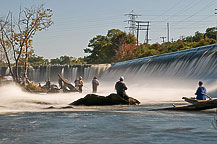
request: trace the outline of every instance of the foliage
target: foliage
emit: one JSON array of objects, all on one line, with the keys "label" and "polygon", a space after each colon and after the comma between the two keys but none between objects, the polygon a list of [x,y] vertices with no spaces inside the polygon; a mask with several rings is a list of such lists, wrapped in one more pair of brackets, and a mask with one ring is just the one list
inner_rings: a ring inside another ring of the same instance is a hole
[{"label": "foliage", "polygon": [[197,31],[194,36],[189,36],[182,39],[178,39],[177,41],[171,42],[161,43],[163,44],[156,43],[149,45],[151,44],[142,44],[138,46],[136,44],[136,40],[134,36],[121,31],[116,29],[109,30],[106,36],[103,36],[99,35],[90,40],[88,47],[90,47],[83,50],[85,51],[83,52],[91,54],[89,56],[85,57],[85,60],[89,63],[111,63],[129,60],[144,57],[150,56],[167,53],[198,47],[217,43],[216,38],[217,33],[215,27],[213,28],[207,28],[206,33],[201,33]]},{"label": "foliage", "polygon": [[121,51],[126,44],[135,44],[136,42],[136,40],[133,35],[129,34],[126,33],[116,29],[112,29],[110,30],[109,30],[106,36],[99,35],[95,37],[89,41],[88,48],[84,49],[85,54],[86,53],[89,53],[90,55],[84,58],[87,63],[95,64],[104,63],[111,63],[118,60],[115,60],[115,55]]},{"label": "foliage", "polygon": [[60,65],[60,59],[58,58],[54,58],[56,59],[51,59],[50,62],[51,65]]},{"label": "foliage", "polygon": [[86,61],[85,63],[84,58],[79,58],[66,56],[62,56],[59,58],[51,59],[50,62],[51,65],[66,65],[81,64],[86,64]]},{"label": "foliage", "polygon": [[28,61],[30,65],[34,66],[39,65],[47,65],[49,63],[48,59],[45,59],[41,56],[32,56],[30,57],[29,57]]}]

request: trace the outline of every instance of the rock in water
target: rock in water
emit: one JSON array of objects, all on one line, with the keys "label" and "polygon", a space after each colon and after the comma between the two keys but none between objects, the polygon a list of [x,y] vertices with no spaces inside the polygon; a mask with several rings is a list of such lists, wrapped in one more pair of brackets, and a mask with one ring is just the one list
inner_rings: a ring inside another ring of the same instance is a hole
[{"label": "rock in water", "polygon": [[126,100],[119,96],[120,95],[114,94],[109,94],[111,95],[104,97],[106,96],[101,96],[94,94],[89,94],[87,95],[83,98],[77,100],[70,104],[71,105],[82,105],[91,106],[95,106],[99,105],[97,106],[110,105],[136,105],[141,103],[137,100],[133,98],[129,97],[129,100]]}]

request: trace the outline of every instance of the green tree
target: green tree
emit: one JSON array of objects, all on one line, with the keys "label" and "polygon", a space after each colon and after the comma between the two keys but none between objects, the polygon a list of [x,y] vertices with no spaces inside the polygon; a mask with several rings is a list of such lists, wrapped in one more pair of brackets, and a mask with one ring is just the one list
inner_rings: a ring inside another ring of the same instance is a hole
[{"label": "green tree", "polygon": [[204,38],[204,34],[199,32],[198,30],[197,33],[196,31],[194,36],[188,36],[182,39],[184,42],[198,42],[202,39]]},{"label": "green tree", "polygon": [[99,35],[90,40],[89,44],[88,45],[89,48],[84,49],[85,54],[86,53],[90,53],[90,55],[86,57],[85,56],[85,60],[89,63],[93,63],[91,64],[95,63],[97,64],[98,63],[107,63],[109,58],[108,56],[110,52],[111,53],[109,49],[111,45],[111,44],[108,40],[106,36],[103,36]]},{"label": "green tree", "polygon": [[30,57],[29,57],[28,61],[30,65],[35,65],[33,66],[38,65],[43,65],[47,64],[47,61],[41,56],[32,56]]},{"label": "green tree", "polygon": [[50,61],[51,65],[60,65],[60,59],[58,58],[54,58],[56,59],[51,59]]},{"label": "green tree", "polygon": [[213,28],[207,28],[206,30],[205,37],[211,38],[217,40],[216,35],[217,37],[217,28],[215,27],[211,27]]},{"label": "green tree", "polygon": [[106,36],[99,35],[95,37],[89,41],[88,48],[84,49],[84,52],[89,54],[91,55],[86,56],[85,59],[88,63],[97,63],[95,64],[102,63],[111,63],[116,60],[114,60],[116,56],[116,54],[120,55],[120,51],[124,51],[124,48],[126,44],[135,44],[136,42],[136,41],[133,35],[129,34],[127,34],[117,29],[113,29],[109,30]]},{"label": "green tree", "polygon": [[70,57],[68,56],[61,56],[60,59],[60,64],[63,65],[69,65],[70,63]]}]

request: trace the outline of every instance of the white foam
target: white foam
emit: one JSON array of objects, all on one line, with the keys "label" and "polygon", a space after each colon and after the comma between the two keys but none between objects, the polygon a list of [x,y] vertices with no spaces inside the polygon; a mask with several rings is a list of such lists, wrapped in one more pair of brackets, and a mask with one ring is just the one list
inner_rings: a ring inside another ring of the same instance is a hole
[{"label": "white foam", "polygon": [[[11,112],[26,112],[26,111],[30,112],[45,111],[45,108],[52,106],[58,108],[66,106],[76,100],[83,97],[87,94],[92,93],[92,88],[91,83],[85,83],[83,89],[83,93],[67,93],[45,94],[36,94],[24,92],[20,87],[14,84],[6,85],[0,87],[0,113]],[[188,97],[196,96],[194,94],[196,90],[197,86],[197,82],[193,81],[177,81],[173,80],[167,81],[151,81],[132,83],[128,80],[126,82],[128,88],[127,93],[128,95],[137,99],[143,104],[153,104],[168,103],[172,103],[175,101],[183,101],[182,98],[183,96]],[[102,82],[101,80],[97,95],[106,96],[111,93],[115,93],[114,84],[116,83]],[[216,89],[215,83],[212,84],[207,86],[207,89],[217,90]],[[87,109],[88,111],[89,107],[82,107],[83,110]],[[79,110],[75,108],[70,110]]]}]

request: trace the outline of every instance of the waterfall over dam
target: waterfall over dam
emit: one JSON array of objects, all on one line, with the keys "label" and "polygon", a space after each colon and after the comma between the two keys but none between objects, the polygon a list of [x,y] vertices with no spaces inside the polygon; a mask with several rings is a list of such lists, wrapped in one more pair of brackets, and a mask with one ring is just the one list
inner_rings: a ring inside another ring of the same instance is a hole
[{"label": "waterfall over dam", "polygon": [[[43,82],[49,78],[52,82],[57,82],[58,80],[58,74],[62,75],[63,77],[71,82],[75,82],[73,81],[80,76],[82,76],[84,81],[90,81],[92,80],[94,76],[99,77],[103,74],[104,71],[108,69],[111,65],[112,64],[91,64],[93,65],[87,64],[83,64],[85,65],[68,65],[62,66],[64,65],[50,66],[35,66],[31,67],[28,71],[28,75],[30,79],[31,80],[35,82]],[[5,67],[3,67],[0,69],[1,73],[0,74],[5,75],[9,74],[9,68]],[[21,68],[19,68],[19,74],[22,75],[21,70]]]},{"label": "waterfall over dam", "polygon": [[147,57],[116,63],[112,65],[109,69],[105,71],[101,77],[101,79],[108,80],[117,80],[120,75],[124,76],[130,81],[136,81],[136,82],[145,80],[154,79],[165,79],[196,80],[210,80],[217,79],[217,45],[215,44],[213,45],[205,46],[176,52]]},{"label": "waterfall over dam", "polygon": [[42,82],[49,78],[50,78],[51,81],[56,82],[57,82],[58,78],[58,74],[62,75],[65,78],[71,82],[75,82],[73,81],[80,76],[82,76],[84,81],[90,81],[92,80],[94,76],[99,77],[103,74],[104,71],[108,69],[111,65],[109,64],[105,64],[91,65],[85,64],[87,65],[75,65],[57,66],[42,66],[32,67],[34,68],[30,70],[29,75],[30,79],[37,82]]},{"label": "waterfall over dam", "polygon": [[[126,61],[113,64],[78,65],[56,66],[35,66],[29,71],[29,75],[30,79],[36,82],[43,82],[47,79],[50,78],[52,82],[57,82],[58,78],[57,74],[60,74],[71,82],[73,82],[77,77],[82,76],[85,81],[90,81],[95,75],[102,81],[109,81],[113,82],[117,80],[121,76],[125,76],[126,80],[131,82],[134,81],[136,82],[141,81],[164,79],[169,79],[192,80],[213,80],[217,79],[217,44],[206,46],[170,53],[147,57]],[[1,74],[5,74],[9,72],[7,68],[1,68]]]}]

